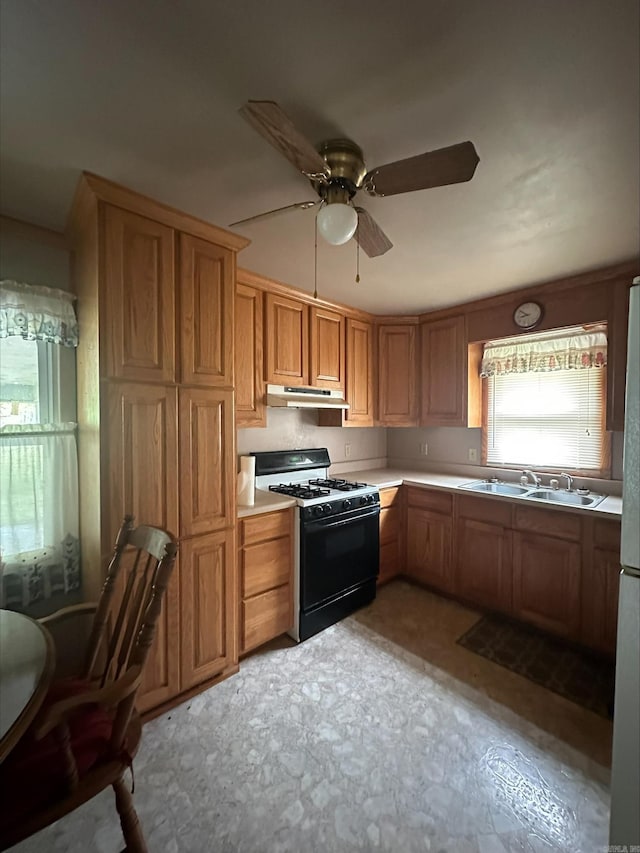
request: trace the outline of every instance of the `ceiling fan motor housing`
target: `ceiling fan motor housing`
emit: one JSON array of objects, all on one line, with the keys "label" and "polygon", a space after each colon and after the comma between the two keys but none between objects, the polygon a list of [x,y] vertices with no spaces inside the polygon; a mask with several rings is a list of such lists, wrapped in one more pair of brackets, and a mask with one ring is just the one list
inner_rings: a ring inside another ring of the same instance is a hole
[{"label": "ceiling fan motor housing", "polygon": [[320,197],[328,203],[341,202],[348,202],[355,194],[361,185],[366,173],[362,150],[353,141],[346,139],[335,139],[323,142],[319,148],[319,152],[327,164],[330,170],[330,176],[326,182],[311,180],[311,184]]}]

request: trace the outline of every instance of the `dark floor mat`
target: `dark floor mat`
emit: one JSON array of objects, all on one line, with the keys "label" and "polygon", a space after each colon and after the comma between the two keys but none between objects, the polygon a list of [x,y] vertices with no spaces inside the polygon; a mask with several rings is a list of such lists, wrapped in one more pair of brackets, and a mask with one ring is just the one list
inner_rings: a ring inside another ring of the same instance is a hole
[{"label": "dark floor mat", "polygon": [[498,616],[491,615],[483,617],[458,639],[457,643],[469,650],[494,662],[604,717],[612,717],[615,666],[611,663],[569,646],[559,640],[555,639],[532,627],[518,624]]}]

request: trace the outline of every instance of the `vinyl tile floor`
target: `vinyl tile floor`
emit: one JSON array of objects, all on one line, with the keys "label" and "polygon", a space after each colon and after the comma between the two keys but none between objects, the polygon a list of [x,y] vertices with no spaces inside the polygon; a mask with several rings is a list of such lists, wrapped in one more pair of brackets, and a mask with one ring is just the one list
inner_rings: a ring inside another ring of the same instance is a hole
[{"label": "vinyl tile floor", "polygon": [[[236,853],[371,851],[459,853],[504,853],[510,851],[595,853],[606,848],[608,830],[610,722],[456,645],[455,640],[475,622],[480,614],[397,580],[381,590],[374,604],[298,646],[282,638],[245,659],[238,674],[146,725],[135,767],[135,802],[151,853]],[[113,853],[124,848],[110,790],[14,849],[20,852]]]}]

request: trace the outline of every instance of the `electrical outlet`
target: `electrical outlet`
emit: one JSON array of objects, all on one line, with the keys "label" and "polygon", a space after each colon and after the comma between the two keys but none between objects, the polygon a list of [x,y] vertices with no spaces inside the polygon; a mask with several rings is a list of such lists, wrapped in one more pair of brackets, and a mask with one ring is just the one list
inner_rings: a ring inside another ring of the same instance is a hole
[{"label": "electrical outlet", "polygon": [[420,444],[420,451],[421,455],[426,456],[428,455],[428,444],[429,443],[425,442]]},{"label": "electrical outlet", "polygon": [[477,463],[478,461],[478,453],[476,448],[469,448],[468,451],[468,460],[473,463]]},{"label": "electrical outlet", "polygon": [[346,443],[344,447],[344,454],[345,458],[349,458],[351,455],[351,445],[350,443]]}]

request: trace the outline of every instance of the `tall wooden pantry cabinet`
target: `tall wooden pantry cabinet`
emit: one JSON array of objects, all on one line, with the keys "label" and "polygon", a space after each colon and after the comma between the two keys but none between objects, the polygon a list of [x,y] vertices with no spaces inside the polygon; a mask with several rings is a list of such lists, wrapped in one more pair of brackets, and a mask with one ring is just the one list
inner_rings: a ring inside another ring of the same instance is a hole
[{"label": "tall wooden pantry cabinet", "polygon": [[164,527],[180,539],[178,560],[172,577],[138,703],[140,711],[150,711],[203,683],[217,680],[237,670],[237,586],[234,535],[236,513],[233,338],[236,255],[249,241],[86,172],[79,182],[69,221],[81,338],[78,354],[78,399],[81,529],[84,593],[87,600],[98,598],[118,527],[127,512],[139,522]]}]

